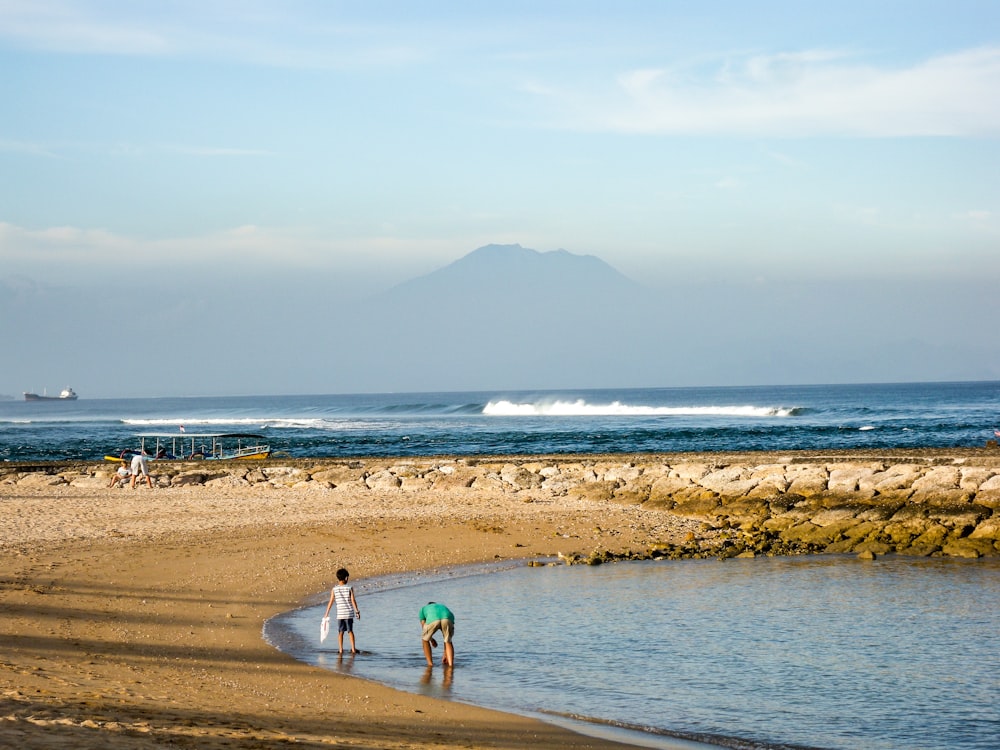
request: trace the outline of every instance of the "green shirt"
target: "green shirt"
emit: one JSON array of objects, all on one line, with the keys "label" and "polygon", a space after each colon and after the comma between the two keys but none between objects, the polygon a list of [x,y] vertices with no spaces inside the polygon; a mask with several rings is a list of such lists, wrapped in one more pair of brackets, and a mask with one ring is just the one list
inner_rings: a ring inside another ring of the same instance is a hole
[{"label": "green shirt", "polygon": [[442,604],[436,603],[430,603],[421,608],[419,618],[421,622],[433,622],[446,619],[453,623],[455,619],[453,614],[449,608]]}]

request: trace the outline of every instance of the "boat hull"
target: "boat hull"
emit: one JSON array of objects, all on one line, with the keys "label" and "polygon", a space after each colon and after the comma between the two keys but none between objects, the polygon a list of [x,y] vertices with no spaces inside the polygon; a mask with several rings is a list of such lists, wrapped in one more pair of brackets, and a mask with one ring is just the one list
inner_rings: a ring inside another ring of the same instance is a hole
[{"label": "boat hull", "polygon": [[262,435],[243,433],[180,433],[143,433],[137,436],[139,444],[136,448],[127,448],[116,454],[104,454],[104,460],[111,461],[130,460],[137,455],[144,455],[149,461],[182,461],[205,460],[209,461],[230,460],[265,460],[271,455],[270,446],[265,443]]},{"label": "boat hull", "polygon": [[[151,456],[147,456],[147,460],[152,461],[166,461],[185,462],[201,460],[263,460],[270,457],[270,451],[241,455],[236,455],[232,456],[226,455],[214,457],[200,458],[202,457],[158,458]],[[108,454],[103,457],[105,461],[119,462],[123,459],[130,460],[137,453],[127,452],[123,455],[112,455]]]}]

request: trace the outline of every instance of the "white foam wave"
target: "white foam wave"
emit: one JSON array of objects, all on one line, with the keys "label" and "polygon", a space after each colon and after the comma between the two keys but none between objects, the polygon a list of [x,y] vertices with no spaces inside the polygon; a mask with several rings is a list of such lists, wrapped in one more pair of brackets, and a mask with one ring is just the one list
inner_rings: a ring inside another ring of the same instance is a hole
[{"label": "white foam wave", "polygon": [[194,418],[190,419],[180,418],[126,418],[121,420],[123,424],[138,426],[171,426],[176,427],[182,425],[186,427],[194,425],[263,425],[274,420],[247,418],[219,417],[215,418]]},{"label": "white foam wave", "polygon": [[776,407],[762,407],[749,405],[739,406],[693,406],[673,407],[623,404],[617,401],[607,404],[591,404],[581,399],[574,401],[547,401],[528,403],[515,403],[507,400],[491,401],[484,407],[482,414],[492,416],[723,416],[746,417],[787,417],[795,414],[796,408]]},{"label": "white foam wave", "polygon": [[277,417],[265,418],[208,417],[210,418],[132,418],[122,419],[121,423],[141,427],[165,427],[177,428],[182,425],[189,431],[193,428],[219,425],[252,427],[256,429],[297,429],[330,430],[352,427],[356,424],[364,425],[367,423],[342,420],[332,420],[321,418],[281,418]]},{"label": "white foam wave", "polygon": [[[327,420],[315,418],[276,418],[272,420],[266,420],[270,426],[280,429],[325,429],[328,424]],[[263,425],[265,420],[261,420]]]}]

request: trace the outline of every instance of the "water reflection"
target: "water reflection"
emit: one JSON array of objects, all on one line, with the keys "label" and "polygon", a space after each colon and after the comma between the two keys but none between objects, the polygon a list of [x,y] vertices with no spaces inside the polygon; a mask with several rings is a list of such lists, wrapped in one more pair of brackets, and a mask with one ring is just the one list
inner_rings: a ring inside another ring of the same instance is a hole
[{"label": "water reflection", "polygon": [[[886,558],[867,564],[851,558],[827,556],[733,561],[691,561],[543,568],[519,568],[496,574],[420,580],[408,587],[366,592],[366,621],[358,639],[372,646],[371,656],[333,664],[336,669],[414,692],[530,714],[545,712],[591,717],[686,737],[736,738],[742,747],[772,747],[776,744],[880,750],[995,749],[1000,723],[995,665],[1000,644],[1000,561]],[[426,668],[416,627],[418,608],[431,599],[453,602],[460,635],[459,681],[438,665]],[[309,608],[280,617],[268,637],[297,658],[327,665],[313,635],[321,613]]]}]

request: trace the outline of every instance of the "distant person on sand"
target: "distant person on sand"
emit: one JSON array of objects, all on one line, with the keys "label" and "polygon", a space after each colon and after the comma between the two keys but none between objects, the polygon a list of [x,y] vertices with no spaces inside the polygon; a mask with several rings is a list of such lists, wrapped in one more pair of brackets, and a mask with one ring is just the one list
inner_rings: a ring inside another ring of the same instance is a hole
[{"label": "distant person on sand", "polygon": [[133,456],[131,463],[131,488],[135,487],[137,478],[140,474],[144,477],[151,490],[153,486],[148,470],[148,460],[145,454],[139,453]]},{"label": "distant person on sand", "polygon": [[116,472],[112,477],[108,486],[112,488],[116,486],[124,486],[131,474],[125,459],[121,459],[120,464]]},{"label": "distant person on sand", "polygon": [[343,568],[339,568],[336,573],[338,583],[333,587],[324,617],[328,618],[331,609],[335,603],[337,608],[338,638],[339,653],[343,654],[343,644],[344,632],[348,633],[350,641],[352,655],[357,653],[353,627],[355,615],[360,620],[360,614],[353,588],[348,584],[349,572]]},{"label": "distant person on sand", "polygon": [[419,617],[422,628],[422,647],[428,666],[433,666],[432,647],[436,647],[437,643],[433,636],[437,631],[441,631],[444,644],[444,654],[442,660],[442,665],[454,667],[454,650],[452,641],[454,630],[455,617],[451,610],[443,604],[430,602],[420,609]]}]

